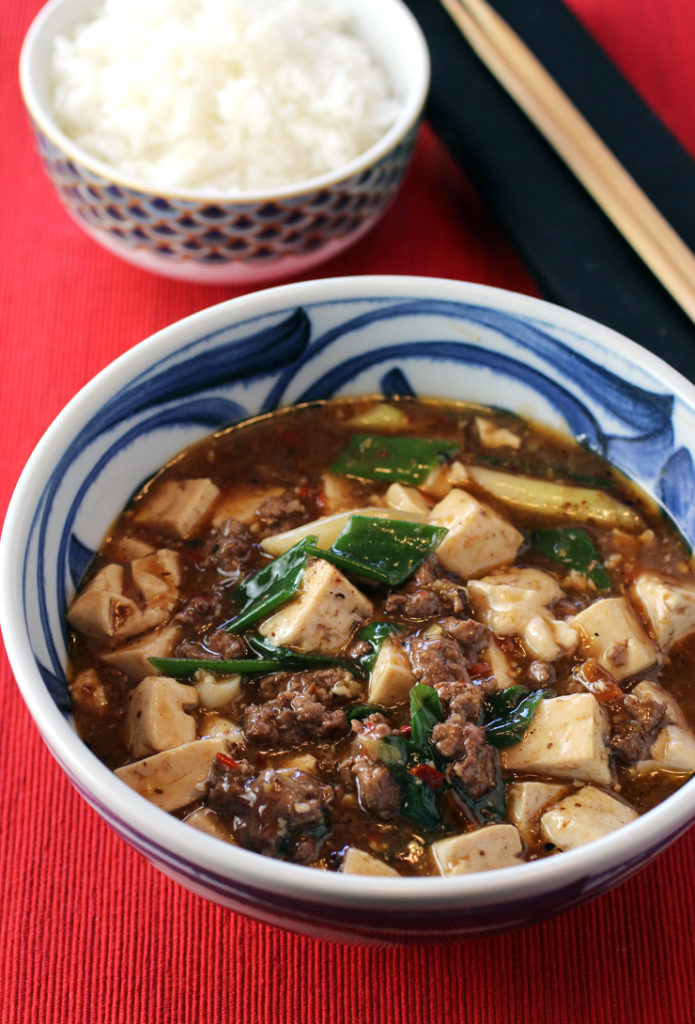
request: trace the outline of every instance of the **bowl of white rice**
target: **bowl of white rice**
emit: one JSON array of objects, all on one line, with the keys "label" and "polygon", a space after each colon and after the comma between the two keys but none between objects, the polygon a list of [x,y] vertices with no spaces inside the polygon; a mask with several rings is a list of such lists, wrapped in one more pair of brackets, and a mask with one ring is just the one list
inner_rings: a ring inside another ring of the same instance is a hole
[{"label": "bowl of white rice", "polygon": [[397,192],[409,163],[429,84],[430,65],[426,43],[416,21],[400,0],[138,0],[51,0],[39,13],[27,33],[20,58],[20,83],[44,167],[67,211],[94,240],[133,264],[170,277],[197,282],[247,284],[296,276],[350,246],[377,222]]}]

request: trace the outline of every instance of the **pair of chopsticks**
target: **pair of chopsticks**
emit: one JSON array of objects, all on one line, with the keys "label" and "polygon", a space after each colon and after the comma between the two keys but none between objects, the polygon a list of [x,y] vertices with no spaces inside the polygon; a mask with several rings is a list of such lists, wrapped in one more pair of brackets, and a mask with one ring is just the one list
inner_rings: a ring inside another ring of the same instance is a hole
[{"label": "pair of chopsticks", "polygon": [[529,49],[510,27],[485,0],[440,0],[478,56],[526,114],[646,264],[694,323],[695,321],[695,256],[625,169]]}]

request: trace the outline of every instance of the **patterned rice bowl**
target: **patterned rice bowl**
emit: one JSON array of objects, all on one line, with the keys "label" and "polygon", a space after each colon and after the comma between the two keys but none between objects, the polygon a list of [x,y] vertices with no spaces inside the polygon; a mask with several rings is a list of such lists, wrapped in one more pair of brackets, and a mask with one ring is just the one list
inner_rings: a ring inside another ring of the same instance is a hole
[{"label": "patterned rice bowl", "polygon": [[545,302],[483,286],[427,278],[355,277],[283,285],[211,307],[152,336],[111,364],[76,396],[48,430],[29,461],[10,505],[0,546],[0,620],[10,661],[22,694],[47,745],[76,788],[112,827],[157,867],[193,891],[259,920],[326,938],[359,941],[408,942],[479,935],[537,921],[587,901],[628,878],[683,832],[695,817],[695,780],[621,830],[569,852],[517,867],[447,878],[374,878],[322,872],[257,855],[192,829],[135,794],[98,760],[79,739],[71,722],[65,673],[66,647],[64,612],[80,576],[118,510],[149,475],[184,446],[227,423],[293,403],[339,395],[412,393],[498,405],[567,431],[617,465],[660,502],[692,544],[695,540],[695,388],[662,361],[608,328]]},{"label": "patterned rice bowl", "polygon": [[222,193],[164,189],[130,179],[91,155],[66,136],[56,124],[51,110],[48,73],[53,40],[86,17],[96,0],[51,0],[39,13],[27,33],[20,58],[20,83],[43,166],[67,212],[88,235],[107,249],[136,266],[173,278],[202,283],[248,285],[296,276],[344,251],[375,225],[397,193],[410,162],[429,85],[430,67],[426,43],[416,21],[401,0],[351,0],[358,28],[387,71],[402,107],[399,117],[383,137],[360,156],[341,168],[279,189],[239,193],[233,198]]}]

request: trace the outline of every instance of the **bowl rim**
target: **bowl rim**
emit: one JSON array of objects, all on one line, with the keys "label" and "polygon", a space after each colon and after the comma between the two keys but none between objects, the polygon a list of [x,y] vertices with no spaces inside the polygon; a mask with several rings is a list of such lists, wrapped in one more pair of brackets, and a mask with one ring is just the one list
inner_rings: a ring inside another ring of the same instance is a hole
[{"label": "bowl rim", "polygon": [[269,203],[289,199],[336,185],[367,170],[400,144],[419,122],[429,90],[431,71],[431,63],[427,42],[418,22],[403,0],[370,0],[375,4],[381,4],[411,37],[414,58],[408,65],[411,77],[409,88],[398,117],[388,130],[371,146],[348,163],[319,175],[273,188],[230,192],[179,187],[159,187],[121,171],[85,150],[58,127],[48,106],[42,102],[34,83],[34,54],[37,44],[48,30],[55,11],[69,4],[71,0],[48,0],[32,21],[22,43],[19,61],[19,80],[22,97],[34,126],[72,161],[81,165],[91,173],[125,189],[145,195],[163,196],[169,200],[185,202],[203,202],[216,205],[240,205]]},{"label": "bowl rim", "polygon": [[544,300],[487,285],[424,276],[366,275],[318,279],[274,286],[215,304],[165,326],[116,358],[77,392],[43,434],[22,472],[9,505],[0,542],[0,619],[8,658],[18,686],[37,727],[55,758],[89,801],[92,796],[132,832],[174,853],[181,861],[235,882],[288,898],[298,898],[327,906],[414,912],[425,907],[454,910],[547,892],[574,879],[590,881],[602,870],[612,872],[636,859],[640,868],[679,835],[695,817],[695,777],[667,799],[616,832],[558,856],[486,872],[449,877],[393,878],[384,886],[382,878],[326,872],[278,860],[232,846],[188,826],[134,792],[88,750],[53,701],[37,669],[25,628],[18,592],[28,527],[26,510],[42,492],[42,466],[52,464],[54,447],[75,436],[86,418],[99,406],[105,382],[128,379],[161,355],[225,322],[242,322],[256,314],[272,313],[292,303],[360,299],[436,297],[483,305],[582,333],[596,343],[614,348],[695,409],[695,385],[654,354],[604,325]]}]

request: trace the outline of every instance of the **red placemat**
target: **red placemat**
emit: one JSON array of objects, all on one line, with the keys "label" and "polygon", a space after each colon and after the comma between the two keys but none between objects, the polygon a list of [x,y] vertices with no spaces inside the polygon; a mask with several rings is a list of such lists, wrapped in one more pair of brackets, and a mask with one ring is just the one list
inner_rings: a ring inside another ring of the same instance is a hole
[{"label": "red placemat", "polygon": [[[398,949],[366,949],[318,942],[259,925],[191,895],[154,870],[110,831],[73,791],[45,749],[16,690],[4,657],[0,669],[4,726],[0,732],[2,811],[0,830],[0,1024],[195,1024],[199,1022],[421,1024],[466,1021],[472,1024],[596,1024],[691,1024],[695,1020],[693,830],[638,876],[592,904],[550,922],[480,942]],[[16,60],[21,39],[39,5],[37,0],[5,0],[0,21],[0,88],[4,149],[1,163],[0,384],[0,501],[3,512],[19,472],[38,438],[67,400],[98,370],[137,341],[179,317],[239,293],[238,289],[187,285],[152,276],[128,266],[97,247],[65,216],[45,179],[31,141],[16,82]],[[388,272],[457,277],[532,293],[534,285],[465,178],[426,126],[406,186],[380,225],[348,253],[319,269],[313,276]],[[571,6],[680,140],[695,156],[695,5],[686,0],[572,0]]]}]

